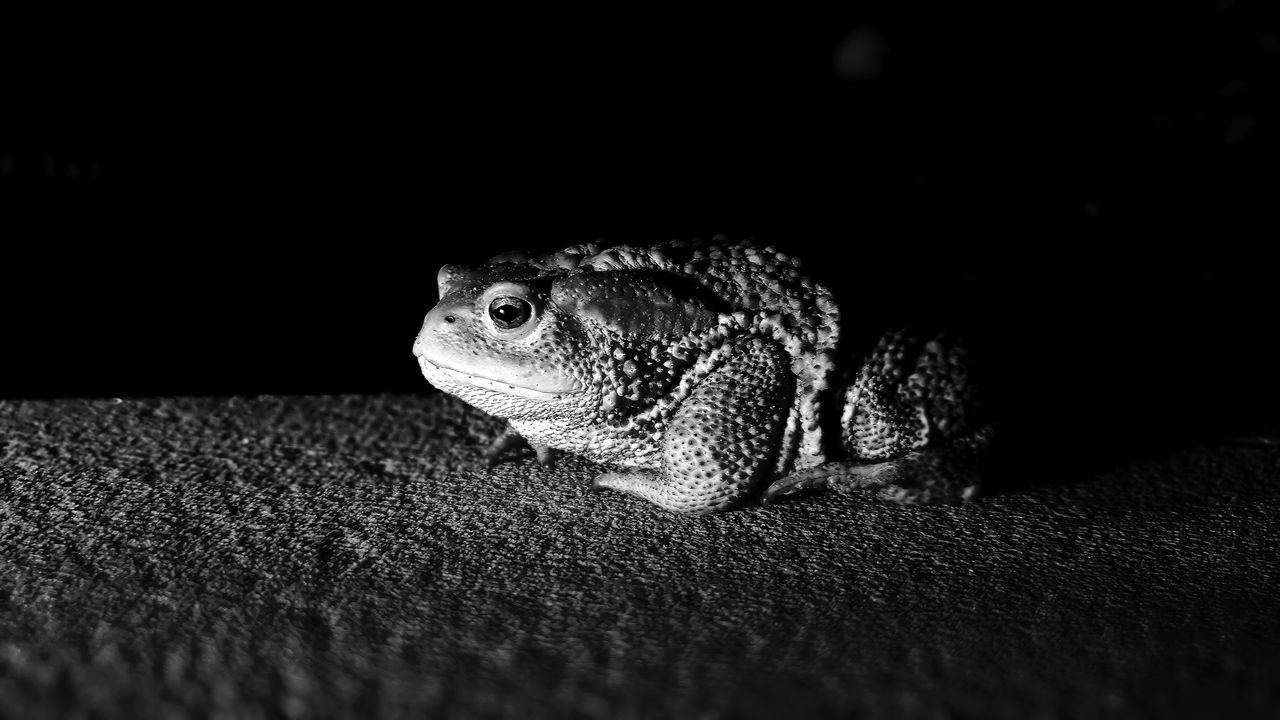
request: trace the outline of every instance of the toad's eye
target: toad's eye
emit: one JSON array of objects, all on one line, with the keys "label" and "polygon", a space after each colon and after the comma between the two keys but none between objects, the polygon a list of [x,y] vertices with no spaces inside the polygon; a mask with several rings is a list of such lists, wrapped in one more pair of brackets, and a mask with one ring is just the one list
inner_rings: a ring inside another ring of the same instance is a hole
[{"label": "toad's eye", "polygon": [[508,296],[501,296],[492,300],[489,306],[489,314],[496,327],[503,329],[513,329],[524,325],[530,318],[532,314],[532,305],[524,299]]}]

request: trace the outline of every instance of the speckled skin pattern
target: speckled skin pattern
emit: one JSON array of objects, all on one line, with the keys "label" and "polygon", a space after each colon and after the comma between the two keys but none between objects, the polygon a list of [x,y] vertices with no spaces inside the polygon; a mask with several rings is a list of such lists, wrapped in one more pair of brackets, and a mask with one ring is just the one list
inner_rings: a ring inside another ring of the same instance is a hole
[{"label": "speckled skin pattern", "polygon": [[548,255],[505,254],[477,267],[444,266],[438,274],[440,301],[427,316],[413,348],[425,377],[435,386],[509,422],[509,430],[488,453],[495,462],[511,447],[527,442],[548,463],[557,451],[568,451],[620,469],[598,476],[595,487],[631,493],[673,511],[705,512],[826,489],[869,491],[901,503],[968,501],[979,488],[978,466],[992,434],[983,423],[964,348],[944,336],[916,335],[904,330],[890,333],[863,359],[840,347],[841,313],[829,289],[809,279],[800,260],[768,247],[716,238],[709,242],[674,241],[650,247],[579,245]]}]

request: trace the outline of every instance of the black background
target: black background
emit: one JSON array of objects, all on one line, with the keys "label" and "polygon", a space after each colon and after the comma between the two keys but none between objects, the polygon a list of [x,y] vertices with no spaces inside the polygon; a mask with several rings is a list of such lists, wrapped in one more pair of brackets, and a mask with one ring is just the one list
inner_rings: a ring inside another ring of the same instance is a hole
[{"label": "black background", "polygon": [[1222,1],[1119,8],[1083,5],[1025,8],[869,3],[827,13],[614,11],[609,14],[461,13],[114,17],[107,21],[64,17],[15,28],[0,149],[5,322],[0,397],[425,391],[409,350],[443,262],[477,261],[512,247],[561,247],[588,240],[647,241],[725,234],[765,239],[802,254],[846,298],[850,328],[863,329],[922,315],[966,329],[991,353],[1003,394],[1037,423],[1086,438],[1098,426],[1149,439],[1234,430],[1269,414],[1277,396],[1274,279],[1277,117],[1269,106],[1277,90],[1280,26],[1263,6]]}]

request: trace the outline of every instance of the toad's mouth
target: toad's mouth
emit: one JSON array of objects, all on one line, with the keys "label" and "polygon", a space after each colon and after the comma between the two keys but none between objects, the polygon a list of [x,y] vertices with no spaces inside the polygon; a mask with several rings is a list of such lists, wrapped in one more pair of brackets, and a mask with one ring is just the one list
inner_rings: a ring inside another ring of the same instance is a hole
[{"label": "toad's mouth", "polygon": [[[424,377],[435,385],[435,379],[471,386],[509,395],[513,395],[535,400],[552,401],[560,399],[564,396],[579,392],[582,388],[577,382],[569,378],[548,378],[542,381],[534,380],[527,384],[520,384],[509,379],[505,380],[496,379],[478,374],[473,370],[459,370],[432,361],[422,356],[418,356],[419,364]],[[536,383],[538,387],[530,387],[531,383]]]}]

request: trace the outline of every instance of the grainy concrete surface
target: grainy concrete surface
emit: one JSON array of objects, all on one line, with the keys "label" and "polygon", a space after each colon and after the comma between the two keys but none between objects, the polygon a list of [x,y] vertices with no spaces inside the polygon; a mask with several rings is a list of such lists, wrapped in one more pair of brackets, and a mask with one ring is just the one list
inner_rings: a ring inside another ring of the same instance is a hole
[{"label": "grainy concrete surface", "polygon": [[549,471],[527,458],[487,470],[478,455],[498,424],[443,395],[0,402],[0,716],[55,717],[92,709],[99,717],[360,716],[680,717],[841,716],[875,717],[1276,716],[1280,703],[1280,432],[1265,432],[993,496],[961,508],[901,508],[858,497],[827,496],[708,517],[674,517],[632,498],[588,490],[595,466],[572,459]]}]

